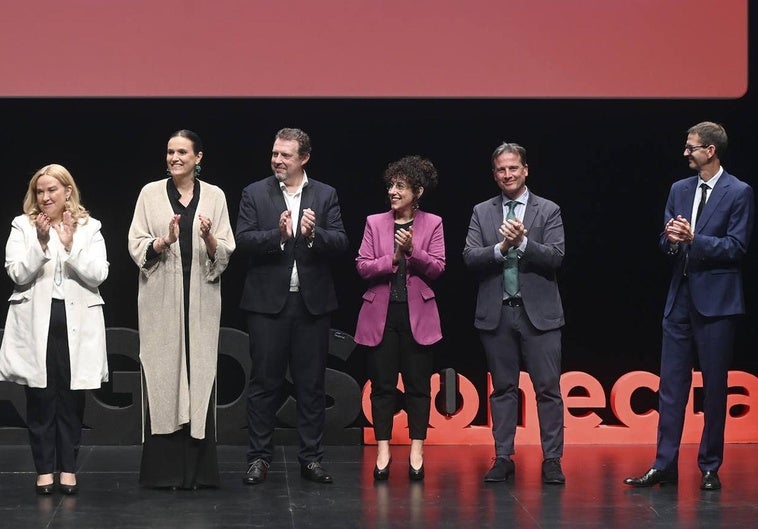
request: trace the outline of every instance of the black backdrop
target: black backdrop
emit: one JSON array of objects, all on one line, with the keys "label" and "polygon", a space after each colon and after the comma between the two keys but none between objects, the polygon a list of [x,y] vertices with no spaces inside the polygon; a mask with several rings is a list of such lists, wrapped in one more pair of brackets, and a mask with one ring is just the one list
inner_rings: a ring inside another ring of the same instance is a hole
[{"label": "black backdrop", "polygon": [[[490,153],[503,140],[518,142],[527,148],[530,173],[527,183],[531,190],[557,202],[562,208],[566,234],[566,254],[560,280],[567,322],[564,332],[563,371],[583,370],[601,381],[607,392],[618,377],[631,369],[658,372],[662,307],[669,278],[669,264],[656,248],[670,183],[691,174],[682,153],[688,126],[705,119],[723,123],[730,137],[730,148],[723,162],[726,169],[756,187],[754,174],[756,94],[754,88],[739,100],[683,100],[357,99],[152,99],[0,99],[3,192],[0,198],[0,238],[5,241],[13,217],[21,212],[21,202],[33,171],[50,162],[62,163],[70,170],[79,184],[85,206],[102,222],[111,265],[109,278],[100,289],[105,299],[106,326],[136,328],[136,267],[126,252],[126,238],[136,197],[142,185],[165,174],[165,142],[172,131],[186,127],[199,133],[205,142],[202,178],[225,189],[234,226],[242,187],[270,174],[269,155],[275,131],[284,126],[301,127],[311,135],[314,149],[307,170],[310,176],[336,186],[351,247],[335,268],[340,306],[333,318],[333,326],[352,335],[364,285],[353,269],[366,215],[387,208],[381,175],[386,164],[408,153],[428,156],[439,169],[440,187],[424,197],[422,208],[443,215],[448,268],[436,285],[445,336],[436,353],[437,368],[451,367],[471,380],[484,396],[486,368],[473,322],[475,284],[460,259],[472,206],[498,192],[490,172]],[[758,252],[755,239],[744,266],[748,313],[740,329],[733,368],[758,374],[755,351],[758,286],[755,275]],[[222,279],[223,305],[222,326],[245,330],[242,317],[237,308],[245,260],[235,255]],[[362,385],[366,378],[359,348],[340,369],[349,373]],[[10,408],[0,403],[0,425],[13,422]],[[9,294],[13,285],[2,273],[0,293]],[[0,306],[2,322],[8,306]]]}]

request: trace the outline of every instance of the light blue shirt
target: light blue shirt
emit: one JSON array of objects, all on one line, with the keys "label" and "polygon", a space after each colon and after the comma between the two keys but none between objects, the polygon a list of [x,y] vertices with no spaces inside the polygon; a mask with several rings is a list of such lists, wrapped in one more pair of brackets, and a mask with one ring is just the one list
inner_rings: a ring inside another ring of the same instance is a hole
[{"label": "light blue shirt", "polygon": [[[530,194],[527,188],[523,194],[516,199],[517,204],[515,208],[515,217],[523,222],[524,215]],[[504,194],[502,195],[503,203],[503,220],[505,221],[509,207],[508,204],[512,200]],[[504,262],[506,257],[500,252],[499,243],[494,246],[495,261],[500,262]],[[525,250],[527,245],[527,238],[526,234],[523,238],[522,243],[517,248],[520,257]]]}]

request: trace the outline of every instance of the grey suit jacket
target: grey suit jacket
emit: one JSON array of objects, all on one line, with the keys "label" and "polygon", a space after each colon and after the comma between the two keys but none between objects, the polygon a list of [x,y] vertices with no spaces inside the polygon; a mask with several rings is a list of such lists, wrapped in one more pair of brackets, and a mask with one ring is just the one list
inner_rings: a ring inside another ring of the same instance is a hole
[{"label": "grey suit jacket", "polygon": [[[525,310],[532,324],[541,331],[556,329],[565,323],[561,299],[556,276],[562,262],[565,244],[563,224],[559,206],[553,202],[531,193],[526,207],[523,222],[527,230],[527,245],[519,260],[519,281]],[[463,252],[463,259],[467,267],[476,274],[479,282],[474,326],[481,330],[494,330],[500,321],[503,296],[503,264],[494,258],[494,246],[503,240],[497,229],[503,222],[503,196],[499,195],[478,204],[474,207]]]}]

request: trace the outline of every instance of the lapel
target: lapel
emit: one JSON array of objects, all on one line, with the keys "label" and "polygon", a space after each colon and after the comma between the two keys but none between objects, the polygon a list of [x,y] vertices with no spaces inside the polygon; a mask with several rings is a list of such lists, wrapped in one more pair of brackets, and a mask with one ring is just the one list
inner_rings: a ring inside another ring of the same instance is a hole
[{"label": "lapel", "polygon": [[304,186],[302,190],[301,203],[301,210],[300,215],[302,214],[302,210],[310,208],[315,210],[312,206],[314,199],[314,192],[313,185],[309,179],[308,185]]},{"label": "lapel", "polygon": [[395,250],[394,245],[394,215],[392,211],[389,211],[381,218],[378,226],[379,244],[379,250],[381,255],[393,255]]},{"label": "lapel", "polygon": [[488,222],[491,223],[487,232],[495,234],[495,239],[500,240],[500,235],[499,231],[500,227],[504,221],[503,202],[502,193],[492,199],[491,204],[491,213],[488,217]]},{"label": "lapel", "polygon": [[696,226],[696,233],[701,233],[703,228],[708,222],[714,211],[716,210],[719,203],[726,195],[731,184],[728,178],[729,175],[724,171],[711,192],[711,196],[708,198],[703,210]]},{"label": "lapel", "polygon": [[277,215],[287,208],[286,202],[285,202],[282,191],[279,185],[279,182],[274,175],[270,179],[270,183],[268,191],[269,196],[272,202],[273,207],[274,211]]},{"label": "lapel", "polygon": [[[522,221],[527,231],[530,230],[535,219],[538,211],[540,202],[540,198],[533,193],[530,193],[530,196],[524,212],[524,217]],[[527,235],[528,238],[528,232]]]},{"label": "lapel", "polygon": [[683,183],[681,197],[682,203],[678,209],[680,214],[685,218],[689,219],[693,209],[694,205],[695,192],[697,187],[698,177],[696,176],[690,178]]}]

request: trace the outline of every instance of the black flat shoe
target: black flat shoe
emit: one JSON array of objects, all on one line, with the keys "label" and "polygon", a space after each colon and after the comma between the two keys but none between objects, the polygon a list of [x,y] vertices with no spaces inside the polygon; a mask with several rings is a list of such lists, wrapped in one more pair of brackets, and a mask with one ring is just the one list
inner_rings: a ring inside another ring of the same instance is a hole
[{"label": "black flat shoe", "polygon": [[653,485],[677,484],[678,480],[678,473],[675,471],[667,471],[650,468],[644,475],[637,477],[630,477],[625,479],[624,483],[631,486],[641,488],[655,486]]},{"label": "black flat shoe", "polygon": [[60,485],[59,483],[59,489],[62,494],[67,495],[74,495],[78,494],[79,490],[78,484],[70,485],[66,485],[61,483]]},{"label": "black flat shoe", "polygon": [[54,489],[54,483],[49,483],[51,484],[39,485],[35,485],[35,491],[37,495],[50,495],[53,493]]},{"label": "black flat shoe", "polygon": [[496,457],[491,468],[486,474],[484,478],[484,482],[504,482],[515,476],[515,463],[510,458]]},{"label": "black flat shoe", "polygon": [[333,477],[321,466],[319,462],[312,462],[301,466],[301,477],[310,481],[318,483],[327,484],[333,483]]},{"label": "black flat shoe", "polygon": [[717,471],[707,471],[703,473],[700,489],[703,490],[721,490],[721,483]]},{"label": "black flat shoe", "polygon": [[250,463],[250,464],[246,474],[242,480],[244,484],[253,485],[263,483],[266,479],[268,469],[270,465],[268,462],[259,458]]},{"label": "black flat shoe", "polygon": [[422,481],[425,476],[424,467],[423,462],[420,468],[416,469],[412,466],[409,459],[409,477],[411,481]]},{"label": "black flat shoe", "polygon": [[390,471],[391,457],[386,466],[380,470],[376,465],[373,472],[373,476],[375,481],[386,481],[389,477]]}]

